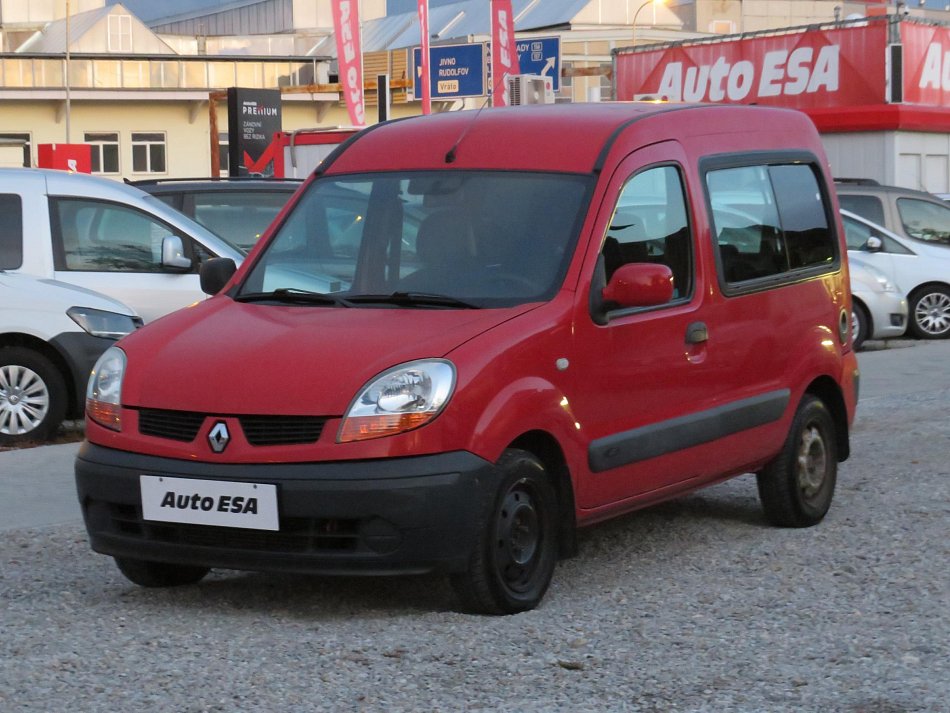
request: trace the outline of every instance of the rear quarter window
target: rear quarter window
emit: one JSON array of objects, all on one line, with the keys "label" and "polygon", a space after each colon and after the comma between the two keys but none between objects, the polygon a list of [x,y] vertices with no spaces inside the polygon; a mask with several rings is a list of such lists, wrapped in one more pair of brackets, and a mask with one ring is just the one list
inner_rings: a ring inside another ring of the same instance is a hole
[{"label": "rear quarter window", "polygon": [[22,266],[23,256],[23,219],[22,202],[20,196],[15,194],[0,194],[0,216],[4,216],[0,222],[0,269],[16,269]]},{"label": "rear quarter window", "polygon": [[732,286],[758,285],[758,281],[782,281],[787,274],[791,280],[802,270],[817,272],[837,266],[838,251],[835,233],[829,219],[824,195],[816,168],[810,164],[797,163],[712,167],[704,174],[719,258],[720,277],[723,283]]},{"label": "rear quarter window", "polygon": [[840,207],[856,214],[879,225],[886,226],[883,204],[879,198],[867,195],[843,195],[839,193],[838,197]]}]

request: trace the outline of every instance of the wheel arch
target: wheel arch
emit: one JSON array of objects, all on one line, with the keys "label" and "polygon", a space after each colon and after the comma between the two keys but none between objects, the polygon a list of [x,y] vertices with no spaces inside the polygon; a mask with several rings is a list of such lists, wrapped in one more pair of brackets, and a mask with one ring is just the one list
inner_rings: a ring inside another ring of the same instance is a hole
[{"label": "wheel arch", "polygon": [[837,458],[839,462],[845,461],[850,455],[850,442],[847,410],[842,392],[837,383],[831,377],[821,376],[810,383],[805,392],[820,399],[826,406],[831,414],[835,429],[837,444]]},{"label": "wheel arch", "polygon": [[931,281],[924,282],[916,286],[909,292],[908,297],[915,300],[918,294],[930,288],[937,287],[946,290],[950,290],[950,284],[937,280],[929,280]]},{"label": "wheel arch", "polygon": [[49,359],[60,373],[66,386],[67,398],[66,418],[74,418],[80,416],[84,407],[79,398],[73,374],[62,354],[48,342],[29,334],[17,332],[0,333],[0,349],[7,347],[17,347],[30,349]]},{"label": "wheel arch", "polygon": [[557,524],[559,553],[561,558],[571,557],[577,553],[577,537],[574,490],[570,471],[563,450],[555,437],[548,432],[536,430],[522,434],[511,443],[509,447],[528,451],[540,459],[553,481],[558,503],[558,520]]}]

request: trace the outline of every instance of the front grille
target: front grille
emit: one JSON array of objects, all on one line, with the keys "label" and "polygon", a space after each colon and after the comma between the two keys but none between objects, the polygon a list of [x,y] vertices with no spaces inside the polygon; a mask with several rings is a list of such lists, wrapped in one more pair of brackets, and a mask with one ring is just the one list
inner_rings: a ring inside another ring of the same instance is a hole
[{"label": "front grille", "polygon": [[[264,446],[312,443],[319,439],[327,419],[322,417],[304,416],[277,416],[243,415],[237,417],[248,443],[254,446]],[[217,415],[194,412],[153,409],[139,409],[139,432],[146,435],[189,443],[195,439],[207,416],[222,417]]]},{"label": "front grille", "polygon": [[253,446],[311,443],[319,439],[326,419],[313,417],[277,416],[240,416],[239,421],[247,441]]},{"label": "front grille", "polygon": [[167,410],[147,409],[140,409],[139,414],[139,430],[141,434],[179,441],[190,442],[194,440],[205,418],[204,414],[191,412]]},{"label": "front grille", "polygon": [[356,519],[316,518],[280,518],[278,531],[269,531],[148,521],[142,520],[140,508],[130,505],[110,504],[112,530],[120,535],[147,541],[186,545],[281,553],[309,553],[352,552],[358,549],[361,521]]}]

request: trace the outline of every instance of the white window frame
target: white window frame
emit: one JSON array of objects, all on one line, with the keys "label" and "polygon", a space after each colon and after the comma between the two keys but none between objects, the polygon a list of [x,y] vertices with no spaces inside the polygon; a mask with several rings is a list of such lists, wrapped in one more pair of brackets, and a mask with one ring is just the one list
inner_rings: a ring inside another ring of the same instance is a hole
[{"label": "white window frame", "polygon": [[132,52],[132,19],[130,14],[115,14],[108,16],[108,51],[124,53]]},{"label": "white window frame", "polygon": [[[98,153],[100,170],[92,172],[97,175],[119,175],[122,171],[120,139],[120,133],[116,131],[90,131],[84,133],[84,143],[89,144],[93,155]],[[104,163],[103,146],[116,146],[116,171],[103,171]],[[96,137],[112,136],[115,140],[95,139],[90,139],[90,137]]]},{"label": "white window frame", "polygon": [[[132,161],[133,174],[163,175],[168,173],[168,164],[167,133],[163,131],[140,131],[131,133]],[[162,170],[154,170],[152,166],[151,147],[158,145],[162,147],[164,162],[164,166]],[[135,149],[140,146],[145,147],[146,168],[144,171],[135,169]],[[163,140],[159,141],[151,139],[135,139],[145,135],[161,135]]]}]

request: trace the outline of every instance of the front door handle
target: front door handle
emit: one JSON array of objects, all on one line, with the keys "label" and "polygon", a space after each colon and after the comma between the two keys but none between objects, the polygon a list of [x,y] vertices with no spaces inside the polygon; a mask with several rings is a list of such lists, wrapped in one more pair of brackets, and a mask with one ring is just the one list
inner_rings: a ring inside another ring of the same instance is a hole
[{"label": "front door handle", "polygon": [[686,344],[700,344],[708,341],[708,328],[704,322],[695,322],[688,325],[686,332]]}]

